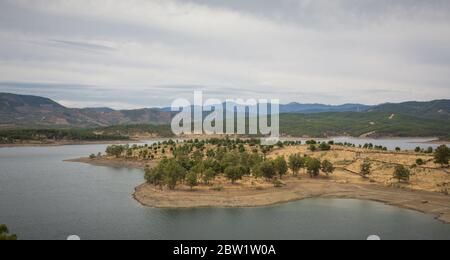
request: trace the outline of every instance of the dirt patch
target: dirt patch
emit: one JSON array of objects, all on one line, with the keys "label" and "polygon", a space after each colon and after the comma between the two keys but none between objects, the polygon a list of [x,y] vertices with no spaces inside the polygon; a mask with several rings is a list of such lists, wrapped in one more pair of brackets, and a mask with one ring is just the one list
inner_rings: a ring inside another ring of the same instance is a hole
[{"label": "dirt patch", "polygon": [[226,187],[221,191],[216,191],[209,188],[197,188],[193,191],[186,187],[183,187],[173,191],[165,189],[162,190],[153,186],[147,184],[143,184],[137,187],[134,195],[135,199],[145,206],[157,208],[193,208],[216,207],[222,208],[239,207],[259,207],[283,203],[300,200],[308,198],[335,198],[358,199],[368,200],[380,202],[399,207],[418,211],[436,216],[439,220],[445,223],[450,223],[450,197],[446,195],[430,192],[405,190],[401,189],[385,187],[375,184],[371,184],[366,181],[360,184],[352,183],[346,183],[346,181],[333,179],[298,179],[294,177],[290,177],[283,181],[287,184],[281,188],[270,187],[254,188],[246,188],[238,185],[233,188]]}]

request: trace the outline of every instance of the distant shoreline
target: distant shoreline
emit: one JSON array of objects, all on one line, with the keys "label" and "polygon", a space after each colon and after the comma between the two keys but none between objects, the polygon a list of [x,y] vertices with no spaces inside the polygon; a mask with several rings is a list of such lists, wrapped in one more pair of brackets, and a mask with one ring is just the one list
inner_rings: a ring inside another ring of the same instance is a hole
[{"label": "distant shoreline", "polygon": [[[222,138],[225,136],[213,135],[193,135],[189,136],[171,137],[173,138],[165,137],[137,138],[128,140],[94,141],[59,141],[46,143],[32,142],[12,143],[0,144],[0,148],[27,147],[50,147],[72,145],[84,145],[107,144],[123,144],[138,143],[142,143],[146,141],[150,141],[163,139],[184,140],[194,139],[196,138],[201,139],[218,138]],[[369,137],[365,138],[348,136],[340,136],[313,138],[315,137],[303,137],[283,136],[279,138],[282,140],[329,140],[335,138],[352,138],[356,140],[358,139],[377,140],[386,140],[419,139],[430,139],[430,141],[418,142],[416,143],[425,144],[450,144],[450,141],[441,140],[435,137],[394,137],[390,136],[382,137]],[[244,138],[250,138],[248,137],[241,137]]]},{"label": "distant shoreline", "polygon": [[144,141],[142,140],[135,140],[119,141],[115,140],[117,141],[61,141],[49,143],[37,143],[31,142],[7,144],[0,144],[0,148],[4,148],[25,147],[54,147],[63,146],[82,145],[86,145],[107,144],[122,144],[137,143],[141,143]]}]

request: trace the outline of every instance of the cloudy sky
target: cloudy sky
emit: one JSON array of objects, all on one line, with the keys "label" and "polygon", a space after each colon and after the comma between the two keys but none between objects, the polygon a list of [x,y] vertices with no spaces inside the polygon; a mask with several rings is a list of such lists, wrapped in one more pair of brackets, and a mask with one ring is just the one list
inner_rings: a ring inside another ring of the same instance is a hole
[{"label": "cloudy sky", "polygon": [[72,107],[105,106],[116,108],[131,108],[169,105],[177,97],[192,97],[194,90],[203,90],[207,96],[219,98],[279,98],[283,104],[294,101],[334,104],[351,103],[377,103],[450,98],[450,0],[194,0],[0,0],[0,92],[8,92],[46,96]]}]

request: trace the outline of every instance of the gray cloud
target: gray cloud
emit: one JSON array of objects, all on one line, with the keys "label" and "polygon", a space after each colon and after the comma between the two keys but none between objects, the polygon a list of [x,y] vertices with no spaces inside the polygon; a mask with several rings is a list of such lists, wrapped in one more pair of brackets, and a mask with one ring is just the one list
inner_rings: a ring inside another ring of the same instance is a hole
[{"label": "gray cloud", "polygon": [[449,70],[450,52],[450,1],[442,0],[421,1],[417,0],[282,0],[278,1],[266,0],[154,0],[150,1],[84,0],[2,0],[0,4],[0,82],[0,91],[28,93],[52,97],[70,104],[107,104],[118,107],[167,106],[175,98],[182,96],[191,97],[194,90],[203,90],[205,95],[222,99],[241,97],[279,98],[284,102],[318,102],[334,104],[352,102],[375,103],[449,98],[450,76]]}]

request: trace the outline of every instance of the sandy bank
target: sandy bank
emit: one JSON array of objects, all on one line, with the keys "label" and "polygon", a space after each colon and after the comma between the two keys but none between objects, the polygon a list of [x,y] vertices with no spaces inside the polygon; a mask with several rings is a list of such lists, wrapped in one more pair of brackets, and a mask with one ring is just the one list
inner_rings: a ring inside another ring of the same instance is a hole
[{"label": "sandy bank", "polygon": [[126,168],[143,169],[147,166],[152,167],[155,165],[155,162],[147,161],[140,161],[130,160],[122,158],[107,158],[103,157],[101,158],[97,158],[93,159],[87,158],[81,158],[66,160],[64,161],[69,162],[84,163],[97,166],[102,166],[118,168]]},{"label": "sandy bank", "polygon": [[193,208],[216,207],[224,208],[235,207],[255,207],[266,206],[300,200],[308,198],[335,198],[358,199],[368,200],[380,202],[399,207],[418,211],[436,216],[436,218],[445,223],[450,223],[450,197],[442,194],[430,192],[405,190],[401,189],[385,187],[375,184],[359,184],[339,183],[331,180],[313,179],[303,179],[299,180],[293,177],[286,181],[286,186],[281,188],[247,189],[227,189],[220,191],[215,191],[208,189],[198,189],[192,192],[187,188],[173,191],[165,190],[161,190],[150,185],[144,184],[137,187],[134,195],[135,199],[145,206],[157,208]]}]

